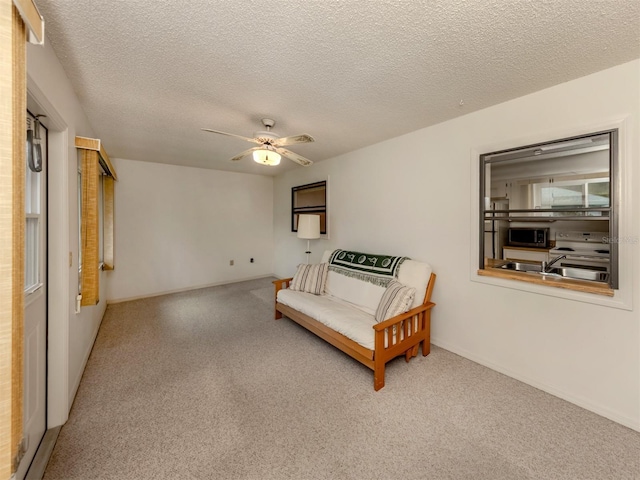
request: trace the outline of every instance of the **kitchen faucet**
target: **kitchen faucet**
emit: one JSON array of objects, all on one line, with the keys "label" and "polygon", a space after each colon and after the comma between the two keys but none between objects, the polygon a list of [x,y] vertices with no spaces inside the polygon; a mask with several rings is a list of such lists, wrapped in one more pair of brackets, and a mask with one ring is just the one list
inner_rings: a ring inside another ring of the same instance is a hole
[{"label": "kitchen faucet", "polygon": [[542,267],[541,272],[544,273],[548,273],[548,271],[552,265],[553,265],[557,262],[567,257],[565,256],[567,255],[560,255],[552,259],[548,264],[546,261],[542,261]]}]

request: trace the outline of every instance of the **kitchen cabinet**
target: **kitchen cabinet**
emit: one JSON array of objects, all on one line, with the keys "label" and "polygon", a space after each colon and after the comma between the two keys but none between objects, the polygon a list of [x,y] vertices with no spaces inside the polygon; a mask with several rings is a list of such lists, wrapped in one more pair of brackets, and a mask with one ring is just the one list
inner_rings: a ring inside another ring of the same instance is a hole
[{"label": "kitchen cabinet", "polygon": [[498,199],[507,199],[511,198],[512,194],[512,183],[509,181],[495,181],[497,182],[492,182],[491,187],[491,198]]},{"label": "kitchen cabinet", "polygon": [[520,248],[516,247],[505,247],[503,250],[503,258],[506,260],[518,261],[516,260],[540,263],[549,261],[549,249]]}]

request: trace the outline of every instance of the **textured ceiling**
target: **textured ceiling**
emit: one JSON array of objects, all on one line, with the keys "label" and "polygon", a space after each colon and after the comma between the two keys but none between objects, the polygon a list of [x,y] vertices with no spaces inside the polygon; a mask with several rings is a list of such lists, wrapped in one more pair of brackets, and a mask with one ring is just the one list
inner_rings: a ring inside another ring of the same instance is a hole
[{"label": "textured ceiling", "polygon": [[164,0],[35,0],[46,21],[47,35],[69,78],[92,125],[112,157],[270,175],[292,168],[305,168],[284,159],[279,167],[257,166],[249,156],[236,163],[228,159],[253,145],[242,140],[200,131],[204,127],[252,137],[264,116],[277,120],[274,130],[283,137],[304,132],[313,135],[317,142],[288,148],[317,162],[640,57],[640,1],[636,0],[227,0],[195,0],[187,2]]}]

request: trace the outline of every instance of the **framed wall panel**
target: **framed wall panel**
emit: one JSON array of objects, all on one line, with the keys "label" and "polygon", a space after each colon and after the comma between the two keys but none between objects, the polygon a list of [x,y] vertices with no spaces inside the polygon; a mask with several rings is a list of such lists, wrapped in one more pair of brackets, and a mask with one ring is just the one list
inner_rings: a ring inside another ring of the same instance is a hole
[{"label": "framed wall panel", "polygon": [[301,214],[318,214],[320,217],[320,226],[321,234],[327,234],[327,181],[314,182],[315,183],[298,186],[292,188],[291,232],[297,232],[298,228],[298,216]]}]

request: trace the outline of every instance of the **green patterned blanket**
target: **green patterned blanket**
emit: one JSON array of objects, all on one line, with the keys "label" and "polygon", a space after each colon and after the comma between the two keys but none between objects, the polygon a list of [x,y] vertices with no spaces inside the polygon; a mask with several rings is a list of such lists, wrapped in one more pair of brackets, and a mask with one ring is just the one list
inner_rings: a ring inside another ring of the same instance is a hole
[{"label": "green patterned blanket", "polygon": [[352,251],[347,251],[338,249],[333,252],[329,259],[329,270],[350,277],[365,281],[380,286],[386,287],[389,282],[397,277],[397,273],[400,266],[408,257],[389,256],[385,255],[370,254]]}]

